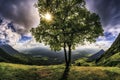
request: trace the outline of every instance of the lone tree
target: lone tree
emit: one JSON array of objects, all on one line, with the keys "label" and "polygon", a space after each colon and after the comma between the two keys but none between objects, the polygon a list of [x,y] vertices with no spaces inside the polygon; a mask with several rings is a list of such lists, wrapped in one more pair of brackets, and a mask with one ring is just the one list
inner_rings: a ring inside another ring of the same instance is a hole
[{"label": "lone tree", "polygon": [[50,48],[55,51],[58,51],[62,49],[63,47],[65,58],[66,66],[69,66],[71,63],[71,57],[72,49],[75,49],[76,46],[80,44],[84,44],[86,41],[91,42],[97,41],[96,40],[96,38],[103,34],[103,30],[101,25],[99,16],[94,13],[89,12],[86,8],[85,5],[85,1],[83,0],[39,0],[38,3],[37,8],[38,6],[41,18],[40,24],[38,27],[31,30],[36,40],[36,41],[40,42],[44,42],[46,45],[50,45]]}]

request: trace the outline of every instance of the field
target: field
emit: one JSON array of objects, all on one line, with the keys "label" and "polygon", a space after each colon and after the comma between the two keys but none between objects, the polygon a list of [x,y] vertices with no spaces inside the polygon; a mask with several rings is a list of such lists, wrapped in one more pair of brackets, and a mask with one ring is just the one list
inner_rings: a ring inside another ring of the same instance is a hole
[{"label": "field", "polygon": [[120,68],[116,67],[87,67],[71,66],[71,67],[66,69],[64,65],[58,65],[42,66],[34,66],[24,65],[16,64],[4,63],[0,63],[0,80],[120,80]]}]

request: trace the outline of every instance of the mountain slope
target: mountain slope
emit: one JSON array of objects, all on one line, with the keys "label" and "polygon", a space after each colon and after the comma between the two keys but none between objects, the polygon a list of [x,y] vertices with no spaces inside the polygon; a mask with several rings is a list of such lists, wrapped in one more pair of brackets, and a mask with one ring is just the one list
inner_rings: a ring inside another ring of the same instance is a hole
[{"label": "mountain slope", "polygon": [[[105,53],[105,54],[100,57],[96,62],[101,65],[107,65],[105,64],[110,62],[108,62],[109,60],[108,59],[113,56],[118,54],[120,51],[120,33],[114,42],[111,46]],[[116,57],[116,60],[114,61],[118,61]],[[118,57],[120,56],[116,56]],[[116,63],[116,65],[117,65],[117,64]]]},{"label": "mountain slope", "polygon": [[96,60],[101,57],[101,54],[102,56],[105,52],[103,49],[101,50],[95,54],[94,54],[88,58],[88,61],[92,61]]},{"label": "mountain slope", "polygon": [[58,59],[45,57],[44,56],[40,57],[34,57],[30,55],[26,54],[24,54],[20,53],[9,45],[4,45],[0,46],[0,62],[4,62],[17,63],[23,64],[36,65],[43,65],[54,64],[58,64],[62,62],[64,61],[59,61]]},{"label": "mountain slope", "polygon": [[32,57],[29,56],[24,54],[20,53],[9,45],[1,45],[0,48],[0,62],[6,62],[15,63],[28,64],[32,64]]},{"label": "mountain slope", "polygon": [[[55,64],[59,64],[63,62],[63,60],[59,60],[55,58],[52,57],[50,58],[44,56],[38,57],[34,57],[30,55],[26,54],[19,53],[19,52],[10,46],[8,45],[3,45],[1,46],[0,47],[0,62],[4,62],[17,63],[23,64],[36,65],[48,65],[52,64],[50,65]],[[46,54],[51,55],[49,53]]]},{"label": "mountain slope", "polygon": [[15,57],[10,55],[0,48],[0,60],[6,62],[21,63],[22,61]]},{"label": "mountain slope", "polygon": [[120,52],[118,53],[117,53],[110,57],[106,59],[106,63],[104,63],[104,65],[111,66],[116,66],[120,67]]},{"label": "mountain slope", "polygon": [[10,54],[10,55],[19,54],[19,52],[9,45],[5,44],[7,45],[0,45],[0,49],[4,50],[4,52]]}]

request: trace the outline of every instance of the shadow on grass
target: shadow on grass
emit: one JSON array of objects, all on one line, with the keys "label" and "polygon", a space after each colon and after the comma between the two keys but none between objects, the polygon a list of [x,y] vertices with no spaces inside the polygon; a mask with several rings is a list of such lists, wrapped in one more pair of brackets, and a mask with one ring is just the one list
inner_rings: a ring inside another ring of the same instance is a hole
[{"label": "shadow on grass", "polygon": [[70,70],[70,66],[66,66],[66,67],[62,76],[59,80],[67,80],[69,73]]}]

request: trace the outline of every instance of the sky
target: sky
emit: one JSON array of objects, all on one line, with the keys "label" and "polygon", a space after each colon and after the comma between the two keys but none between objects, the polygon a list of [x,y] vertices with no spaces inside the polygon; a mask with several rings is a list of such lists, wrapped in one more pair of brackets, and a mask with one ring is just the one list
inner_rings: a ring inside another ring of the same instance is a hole
[{"label": "sky", "polygon": [[96,13],[100,16],[102,25],[104,30],[104,37],[99,37],[97,40],[98,44],[100,42],[107,46],[110,46],[114,41],[120,32],[120,0],[96,0],[98,1],[94,0],[86,0],[87,8],[92,12]]},{"label": "sky", "polygon": [[[38,10],[35,6],[35,3],[37,3],[37,0],[0,0],[0,44],[9,44],[16,48],[21,48],[22,46],[26,47],[26,48],[39,46],[44,47],[44,45],[42,42],[41,44],[37,43],[33,37],[30,32],[30,29],[33,28],[37,27],[40,23],[40,19]],[[110,47],[110,46],[113,42],[119,33],[120,31],[120,0],[86,0],[86,5],[87,9],[94,13],[98,14],[100,16],[102,25],[104,30],[104,36],[100,36],[97,40],[97,42],[91,44],[87,44],[84,46],[79,46],[78,48],[84,47],[88,47],[88,48],[92,46],[94,48],[106,49]]]}]

